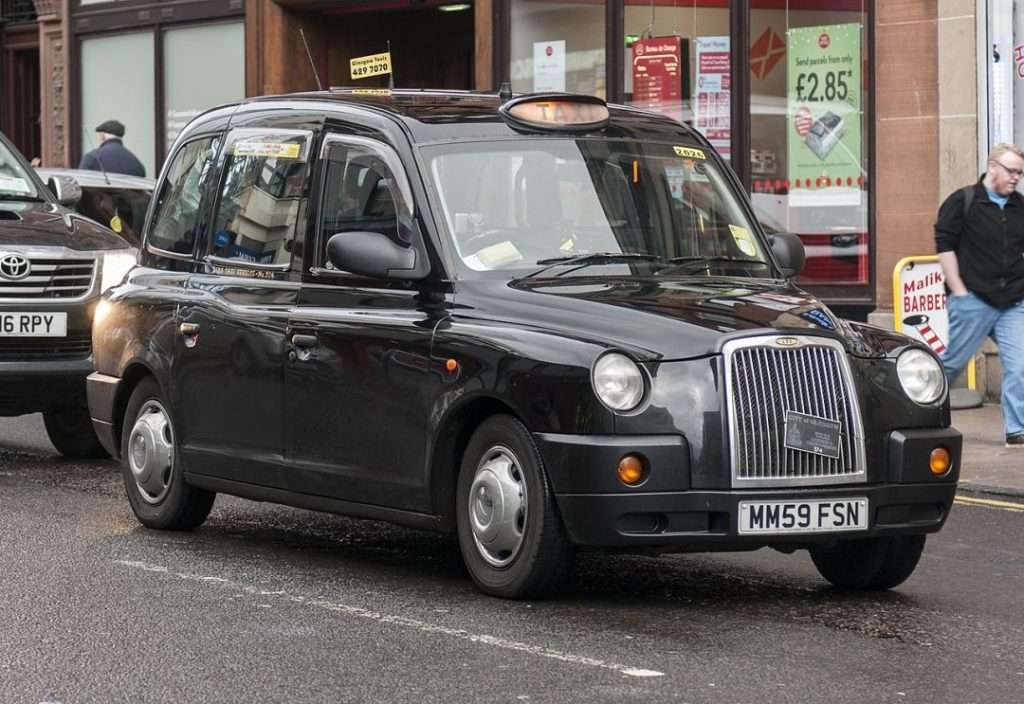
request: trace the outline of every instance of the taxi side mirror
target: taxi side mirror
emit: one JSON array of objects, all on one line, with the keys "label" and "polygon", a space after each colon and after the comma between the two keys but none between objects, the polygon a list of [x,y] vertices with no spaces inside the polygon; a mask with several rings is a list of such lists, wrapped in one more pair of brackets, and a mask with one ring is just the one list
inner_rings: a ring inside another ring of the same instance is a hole
[{"label": "taxi side mirror", "polygon": [[327,258],[336,269],[371,278],[415,281],[425,278],[429,272],[429,266],[425,252],[414,243],[405,246],[398,244],[385,234],[365,231],[351,231],[334,234],[327,242]]},{"label": "taxi side mirror", "polygon": [[788,278],[798,275],[803,270],[805,263],[805,250],[802,242],[796,234],[783,232],[770,234],[769,239],[773,253],[782,270],[783,275]]},{"label": "taxi side mirror", "polygon": [[47,183],[48,188],[53,194],[61,205],[70,207],[76,204],[82,197],[82,190],[80,185],[74,177],[63,175],[49,177]]}]

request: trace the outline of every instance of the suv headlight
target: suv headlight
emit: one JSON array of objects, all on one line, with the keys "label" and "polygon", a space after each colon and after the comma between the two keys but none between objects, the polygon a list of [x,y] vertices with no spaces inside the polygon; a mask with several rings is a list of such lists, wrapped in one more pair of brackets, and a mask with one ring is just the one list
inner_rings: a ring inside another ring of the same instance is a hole
[{"label": "suv headlight", "polygon": [[897,369],[898,377],[905,393],[914,401],[920,404],[930,404],[939,400],[945,392],[946,380],[942,367],[931,355],[921,349],[909,349],[901,353],[897,360]]},{"label": "suv headlight", "polygon": [[615,411],[627,412],[637,407],[644,397],[645,385],[643,374],[636,363],[628,357],[620,353],[611,352],[603,355],[596,361],[592,370],[592,386],[597,396],[606,406]]},{"label": "suv headlight", "polygon": [[101,266],[101,293],[118,284],[123,280],[126,274],[136,264],[136,254],[132,251],[119,250],[102,254]]}]

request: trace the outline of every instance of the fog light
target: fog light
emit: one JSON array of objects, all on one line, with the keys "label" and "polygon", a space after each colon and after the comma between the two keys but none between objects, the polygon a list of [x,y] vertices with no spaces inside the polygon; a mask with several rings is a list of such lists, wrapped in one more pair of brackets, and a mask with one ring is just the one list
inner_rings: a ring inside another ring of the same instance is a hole
[{"label": "fog light", "polygon": [[951,463],[950,455],[947,449],[943,447],[937,447],[930,452],[930,469],[934,476],[942,476],[948,473],[950,469]]},{"label": "fog light", "polygon": [[636,455],[625,455],[619,462],[617,470],[618,477],[622,483],[628,486],[636,486],[644,482],[647,477],[647,469],[645,461],[640,457]]}]

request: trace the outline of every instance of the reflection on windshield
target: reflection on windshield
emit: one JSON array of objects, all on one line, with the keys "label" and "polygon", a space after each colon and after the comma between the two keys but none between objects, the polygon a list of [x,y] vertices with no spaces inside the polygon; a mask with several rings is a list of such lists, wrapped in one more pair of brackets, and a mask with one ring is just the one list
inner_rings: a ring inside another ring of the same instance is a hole
[{"label": "reflection on windshield", "polygon": [[0,141],[0,198],[36,198],[38,194],[34,185],[27,173],[24,165],[4,143]]},{"label": "reflection on windshield", "polygon": [[654,273],[664,271],[765,277],[772,274],[764,250],[728,181],[701,149],[669,144],[561,138],[462,143],[424,148],[458,258],[469,275],[501,270],[514,277],[545,263],[542,272],[561,265],[593,267],[611,263],[614,255],[640,255],[635,266]]}]

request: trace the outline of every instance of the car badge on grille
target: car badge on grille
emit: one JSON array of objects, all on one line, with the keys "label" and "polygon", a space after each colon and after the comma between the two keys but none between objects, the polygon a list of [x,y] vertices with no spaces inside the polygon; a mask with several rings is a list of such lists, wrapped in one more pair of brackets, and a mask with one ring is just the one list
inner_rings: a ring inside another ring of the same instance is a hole
[{"label": "car badge on grille", "polygon": [[797,338],[793,337],[780,337],[775,340],[775,344],[779,346],[786,347],[793,347],[797,346],[801,343]]},{"label": "car badge on grille", "polygon": [[5,254],[0,256],[0,276],[9,280],[18,280],[23,279],[29,275],[31,271],[31,264],[30,260],[23,256],[16,254]]}]

